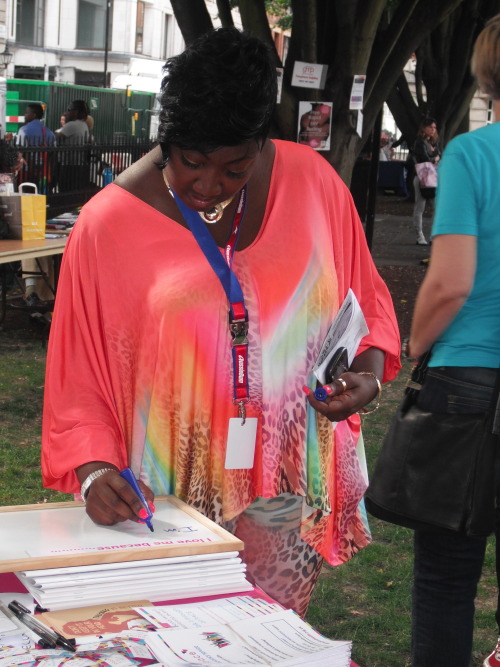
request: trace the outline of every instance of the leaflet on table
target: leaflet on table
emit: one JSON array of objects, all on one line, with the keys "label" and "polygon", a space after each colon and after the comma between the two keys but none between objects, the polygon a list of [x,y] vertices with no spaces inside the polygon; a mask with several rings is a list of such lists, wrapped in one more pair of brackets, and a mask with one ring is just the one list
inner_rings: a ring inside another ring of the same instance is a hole
[{"label": "leaflet on table", "polygon": [[[34,647],[37,637],[27,626],[23,625],[8,608],[7,604],[13,600],[15,595],[2,593],[0,597],[0,658],[4,654],[6,647],[10,648],[21,653],[26,650]],[[17,598],[21,596],[16,594]]]},{"label": "leaflet on table", "polygon": [[160,663],[170,664],[172,653],[192,665],[211,667],[218,665],[257,665],[261,667],[297,667],[301,665],[322,667],[327,664],[331,667],[348,667],[350,661],[351,643],[347,641],[334,641],[320,635],[291,610],[282,610],[271,614],[233,622],[229,625],[213,623],[202,628],[190,629],[159,630],[149,635],[147,641]]},{"label": "leaflet on table", "polygon": [[281,605],[250,596],[236,596],[232,597],[184,604],[155,606],[138,606],[133,609],[157,628],[173,629],[178,628],[194,628],[206,626],[212,622],[227,624],[233,621],[267,614],[284,609]]},{"label": "leaflet on table", "polygon": [[368,334],[369,330],[365,319],[358,301],[353,291],[350,288],[342,305],[328,331],[313,369],[314,374],[318,381],[323,384],[325,383],[325,370],[332,356],[339,347],[345,347],[347,350],[349,365],[353,360],[362,338]]},{"label": "leaflet on table", "polygon": [[160,630],[153,632],[134,630],[123,631],[110,639],[100,640],[80,646],[74,654],[60,649],[24,649],[17,647],[0,647],[0,667],[12,667],[16,665],[25,665],[45,667],[85,667],[98,664],[102,667],[158,667],[162,665],[169,667],[210,667],[223,664],[236,666],[251,665],[262,667],[323,667],[327,664],[331,667],[349,667],[351,643],[347,641],[334,641],[321,636],[291,610],[284,610],[246,620],[236,621],[229,625],[211,623],[203,629]]},{"label": "leaflet on table", "polygon": [[142,615],[135,611],[135,607],[149,606],[151,602],[146,599],[139,599],[135,601],[121,603],[97,605],[67,609],[56,612],[46,612],[37,615],[37,619],[68,639],[85,637],[89,641],[94,640],[128,629],[148,628],[155,627]]},{"label": "leaflet on table", "polygon": [[[160,667],[157,659],[146,641],[147,633],[138,631],[134,632],[128,631],[108,640],[98,641],[92,644],[87,644],[75,653],[71,653],[61,649],[21,649],[13,647],[6,647],[0,648],[0,667],[13,667],[22,665],[32,667],[60,667],[69,665],[73,667],[89,667],[97,665],[101,667]],[[186,661],[175,659],[168,662],[169,667],[186,666]]]}]

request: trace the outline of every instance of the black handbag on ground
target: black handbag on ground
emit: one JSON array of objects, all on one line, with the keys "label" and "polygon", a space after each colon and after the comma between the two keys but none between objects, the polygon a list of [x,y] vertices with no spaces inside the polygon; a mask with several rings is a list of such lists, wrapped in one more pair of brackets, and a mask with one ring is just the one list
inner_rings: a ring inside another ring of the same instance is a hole
[{"label": "black handbag on ground", "polygon": [[425,375],[429,352],[416,367],[382,445],[365,498],[366,509],[377,518],[413,529],[460,533],[473,537],[487,536],[493,532],[495,525],[495,459],[499,436],[492,434],[494,410],[486,414],[447,414],[426,412],[416,406],[416,399]]}]

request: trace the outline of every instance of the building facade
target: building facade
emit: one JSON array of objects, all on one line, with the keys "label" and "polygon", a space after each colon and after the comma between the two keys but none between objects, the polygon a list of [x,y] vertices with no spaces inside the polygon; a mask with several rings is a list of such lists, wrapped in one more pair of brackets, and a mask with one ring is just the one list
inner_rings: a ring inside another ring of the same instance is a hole
[{"label": "building facade", "polygon": [[[4,36],[0,32],[0,47],[5,42],[14,56],[4,75],[11,78],[64,82],[82,85],[126,88],[141,85],[139,89],[154,92],[158,90],[158,83],[161,78],[161,68],[167,57],[180,52],[185,46],[169,0],[0,0],[0,23],[3,27]],[[214,0],[207,4],[216,24],[217,8]]]}]

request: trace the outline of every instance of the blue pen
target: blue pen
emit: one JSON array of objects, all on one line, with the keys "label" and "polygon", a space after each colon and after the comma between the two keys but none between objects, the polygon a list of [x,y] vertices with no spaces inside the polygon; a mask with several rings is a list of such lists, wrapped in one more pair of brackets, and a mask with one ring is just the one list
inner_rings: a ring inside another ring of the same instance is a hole
[{"label": "blue pen", "polygon": [[144,520],[151,532],[155,532],[154,531],[151,521],[153,515],[136,479],[134,474],[130,468],[127,468],[120,472],[120,476],[130,484],[143,505],[148,515]]},{"label": "blue pen", "polygon": [[317,400],[321,401],[325,401],[328,395],[326,390],[322,387],[319,387],[314,391],[314,395]]}]

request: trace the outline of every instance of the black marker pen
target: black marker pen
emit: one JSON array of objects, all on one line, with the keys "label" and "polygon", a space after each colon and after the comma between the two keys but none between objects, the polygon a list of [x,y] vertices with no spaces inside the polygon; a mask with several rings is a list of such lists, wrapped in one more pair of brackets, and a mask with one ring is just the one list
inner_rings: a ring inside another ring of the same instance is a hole
[{"label": "black marker pen", "polygon": [[69,651],[75,652],[76,648],[72,645],[70,641],[38,621],[31,615],[30,611],[21,604],[15,600],[8,604],[8,608],[12,611],[19,620],[41,638],[40,644],[47,648],[53,648],[59,646]]}]

